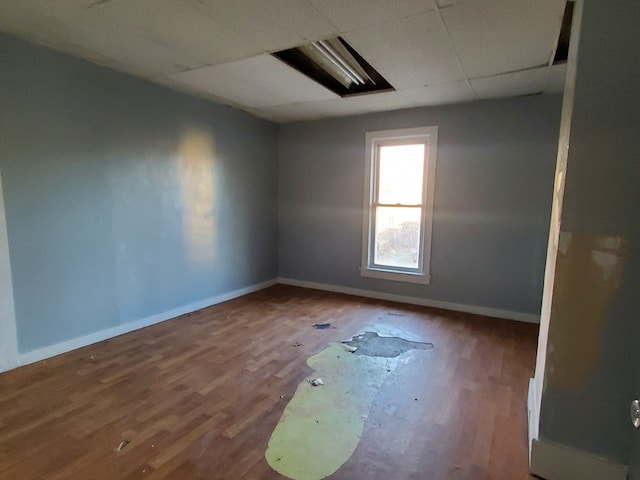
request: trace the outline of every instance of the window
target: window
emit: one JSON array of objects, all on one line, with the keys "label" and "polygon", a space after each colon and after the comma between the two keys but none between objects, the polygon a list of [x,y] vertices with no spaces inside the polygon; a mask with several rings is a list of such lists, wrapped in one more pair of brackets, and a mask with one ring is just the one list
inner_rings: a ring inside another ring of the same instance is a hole
[{"label": "window", "polygon": [[430,283],[430,254],[433,208],[437,139],[438,128],[434,126],[408,129],[370,132],[366,133],[365,208],[363,225],[362,276],[426,284]]}]

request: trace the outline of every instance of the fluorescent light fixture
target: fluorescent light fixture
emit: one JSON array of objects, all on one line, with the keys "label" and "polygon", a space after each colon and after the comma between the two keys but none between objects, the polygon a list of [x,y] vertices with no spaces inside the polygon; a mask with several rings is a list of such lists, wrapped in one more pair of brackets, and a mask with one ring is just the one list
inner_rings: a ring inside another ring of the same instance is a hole
[{"label": "fluorescent light fixture", "polygon": [[336,66],[335,61],[329,57],[320,49],[316,47],[315,43],[310,45],[306,45],[299,47],[302,52],[314,62],[324,69],[328,73],[341,83],[345,88],[349,88],[351,84],[356,81],[343,69]]},{"label": "fluorescent light fixture", "polygon": [[316,41],[302,46],[273,53],[278,58],[307,76],[343,97],[385,91],[394,90],[392,86],[341,37],[335,37],[328,39]]},{"label": "fluorescent light fixture", "polygon": [[365,82],[363,78],[350,66],[346,60],[339,55],[336,51],[332,49],[330,45],[324,41],[319,41],[312,44],[318,51],[326,57],[329,61],[350,78],[351,78],[353,82],[359,85],[363,85]]}]

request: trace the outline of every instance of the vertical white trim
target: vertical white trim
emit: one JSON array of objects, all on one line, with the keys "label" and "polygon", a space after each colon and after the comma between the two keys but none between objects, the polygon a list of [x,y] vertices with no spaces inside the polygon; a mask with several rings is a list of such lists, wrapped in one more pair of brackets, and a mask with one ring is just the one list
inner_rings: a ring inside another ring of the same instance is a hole
[{"label": "vertical white trim", "polygon": [[552,306],[556,264],[561,232],[561,221],[571,126],[573,109],[577,62],[582,18],[583,0],[576,0],[574,10],[563,101],[555,177],[549,236],[544,281],[536,364],[534,379],[535,389],[535,425],[529,425],[535,434],[534,439],[538,437],[538,416],[541,412],[546,366],[547,346]]},{"label": "vertical white trim", "polygon": [[438,127],[434,126],[427,129],[429,133],[428,148],[429,149],[427,163],[426,191],[424,227],[423,268],[424,274],[431,278],[430,271],[433,220],[433,216],[435,196],[435,182],[437,155],[438,131]]},{"label": "vertical white trim", "polygon": [[531,453],[533,441],[538,439],[539,418],[537,410],[537,404],[536,383],[534,378],[531,378],[529,384],[527,403],[528,417],[528,436],[529,458],[529,464],[531,464]]},{"label": "vertical white trim", "polygon": [[14,368],[18,366],[18,355],[17,334],[14,303],[11,269],[5,211],[3,190],[2,189],[2,178],[0,173],[0,372],[6,371]]}]

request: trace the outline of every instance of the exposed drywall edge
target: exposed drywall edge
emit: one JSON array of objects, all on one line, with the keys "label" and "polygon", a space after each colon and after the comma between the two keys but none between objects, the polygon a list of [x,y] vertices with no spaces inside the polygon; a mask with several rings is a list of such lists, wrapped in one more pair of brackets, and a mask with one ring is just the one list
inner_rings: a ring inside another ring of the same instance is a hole
[{"label": "exposed drywall edge", "polygon": [[532,445],[530,470],[532,474],[536,475],[546,480],[627,480],[627,466],[612,461],[608,459],[543,440],[534,440]]},{"label": "exposed drywall edge", "polygon": [[6,225],[6,220],[1,175],[0,177],[0,372],[6,371],[15,368],[19,365],[17,333],[10,257],[9,252],[8,235]]},{"label": "exposed drywall edge", "polygon": [[474,314],[531,323],[539,323],[539,315],[470,305],[438,301],[423,298],[406,296],[340,286],[299,280],[279,277],[278,283],[294,286],[346,294],[351,295],[423,306]]},{"label": "exposed drywall edge", "polygon": [[529,459],[529,465],[531,463],[532,442],[538,438],[538,433],[539,419],[537,407],[536,383],[534,378],[530,378],[527,402],[528,414],[528,437]]},{"label": "exposed drywall edge", "polygon": [[277,284],[277,280],[273,279],[240,289],[215,296],[174,309],[121,325],[46,347],[20,354],[19,361],[20,366],[26,365],[70,351],[149,326],[189,313],[258,291]]}]

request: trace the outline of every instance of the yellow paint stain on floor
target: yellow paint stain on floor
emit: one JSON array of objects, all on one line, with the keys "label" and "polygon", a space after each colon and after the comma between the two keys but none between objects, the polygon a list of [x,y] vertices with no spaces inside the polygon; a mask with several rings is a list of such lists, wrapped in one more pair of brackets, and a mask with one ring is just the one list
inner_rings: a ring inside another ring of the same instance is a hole
[{"label": "yellow paint stain on floor", "polygon": [[318,480],[333,474],[350,458],[358,445],[371,404],[381,386],[394,372],[403,357],[388,358],[353,355],[342,344],[332,343],[325,349],[307,360],[308,365],[316,371],[311,378],[322,378],[325,384],[315,387],[305,380],[299,384],[295,394],[285,409],[282,416],[271,437],[265,456],[270,466],[279,473],[294,480]]}]

